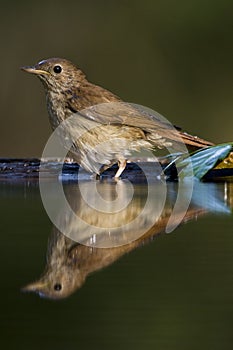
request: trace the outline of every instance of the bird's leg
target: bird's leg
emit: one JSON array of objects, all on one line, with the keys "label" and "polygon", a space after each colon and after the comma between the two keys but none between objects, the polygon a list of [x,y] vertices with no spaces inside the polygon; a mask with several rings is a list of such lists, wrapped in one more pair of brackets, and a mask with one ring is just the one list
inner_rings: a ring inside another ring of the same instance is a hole
[{"label": "bird's leg", "polygon": [[119,159],[118,162],[118,168],[119,166],[117,173],[115,174],[115,178],[119,178],[122,173],[124,170],[126,166],[127,162],[127,160],[123,159]]},{"label": "bird's leg", "polygon": [[105,170],[106,170],[110,168],[114,163],[109,163],[111,164],[102,165],[99,171],[100,176]]},{"label": "bird's leg", "polygon": [[103,172],[111,167],[115,162],[112,161],[110,164],[102,165],[100,169],[98,174],[95,175],[95,178],[96,180],[100,180],[100,177]]}]

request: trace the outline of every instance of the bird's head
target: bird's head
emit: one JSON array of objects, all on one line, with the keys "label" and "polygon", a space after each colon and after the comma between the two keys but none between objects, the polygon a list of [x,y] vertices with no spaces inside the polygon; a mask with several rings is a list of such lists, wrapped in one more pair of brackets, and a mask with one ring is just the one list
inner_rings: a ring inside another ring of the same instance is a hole
[{"label": "bird's head", "polygon": [[66,298],[72,294],[78,289],[82,286],[85,280],[85,276],[81,272],[63,267],[59,270],[49,270],[44,274],[36,281],[29,284],[22,288],[22,292],[33,292],[40,295],[40,297],[51,299],[61,299]]},{"label": "bird's head", "polygon": [[63,91],[70,88],[73,84],[77,89],[84,79],[85,81],[85,76],[83,72],[71,62],[65,59],[59,58],[48,58],[50,59],[43,60],[33,66],[29,66],[21,67],[23,71],[37,75],[40,79],[47,90],[52,89],[50,90],[57,91]]}]

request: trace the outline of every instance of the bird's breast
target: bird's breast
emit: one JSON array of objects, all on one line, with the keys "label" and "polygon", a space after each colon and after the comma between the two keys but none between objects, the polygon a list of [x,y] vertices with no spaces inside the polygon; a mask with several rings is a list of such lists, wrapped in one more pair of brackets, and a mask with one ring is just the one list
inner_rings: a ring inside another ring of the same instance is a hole
[{"label": "bird's breast", "polygon": [[47,102],[47,108],[51,125],[54,131],[63,121],[69,117],[71,113],[67,110],[65,105],[64,96],[56,94],[52,92],[46,96]]}]

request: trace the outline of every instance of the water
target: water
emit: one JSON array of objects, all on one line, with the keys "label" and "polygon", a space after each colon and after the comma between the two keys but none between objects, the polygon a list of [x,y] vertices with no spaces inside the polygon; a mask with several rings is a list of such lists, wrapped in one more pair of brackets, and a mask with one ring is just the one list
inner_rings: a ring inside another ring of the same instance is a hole
[{"label": "water", "polygon": [[[164,233],[176,199],[177,183],[166,184],[167,196],[166,203],[155,224],[151,226],[150,219],[154,209],[160,212],[161,194],[164,195],[161,183],[153,184],[159,200],[152,203],[141,222],[149,225],[145,236],[139,236],[142,232],[139,221],[133,231],[138,237],[138,241],[133,241],[132,229],[125,235],[124,230],[117,232],[122,240],[130,238],[128,244],[122,248],[114,235],[109,235],[116,247],[105,249],[86,247],[62,238],[49,219],[42,205],[37,180],[26,180],[1,182],[1,299],[1,326],[2,332],[1,343],[4,348],[42,349],[94,349],[130,349],[207,349],[231,349],[233,339],[232,327],[233,319],[233,234],[232,229],[233,217],[231,212],[233,187],[231,183],[225,184],[201,184],[196,186],[190,207],[185,214],[184,222],[170,234]],[[60,211],[58,222],[65,227],[72,226],[73,238],[85,241],[87,245],[106,244],[107,238],[105,230],[99,235],[96,228],[88,235],[87,229],[78,230],[76,222],[71,220],[67,213]],[[50,290],[56,279],[69,294],[58,300],[47,290],[39,294],[22,292],[21,288],[30,283],[40,280],[41,275],[50,278]],[[66,197],[74,210],[81,216],[85,211],[76,181],[64,185]],[[123,187],[123,191],[117,193],[125,198],[130,185],[123,181],[122,185],[106,182],[98,183],[98,193],[104,195],[105,200],[116,199],[116,188]],[[136,195],[130,213],[125,216],[136,215],[145,207],[148,190],[146,184],[133,184]],[[68,273],[72,280],[78,280],[78,271],[82,271],[82,284],[69,286]],[[97,216],[88,212],[89,225],[97,222]],[[82,189],[90,188],[95,181],[83,181],[81,185]],[[59,266],[50,258],[55,255],[62,261]],[[45,271],[47,253],[50,276]],[[52,180],[48,187],[48,194],[53,192]],[[106,226],[106,217],[99,220]],[[113,219],[123,221],[124,217],[120,216]]]}]

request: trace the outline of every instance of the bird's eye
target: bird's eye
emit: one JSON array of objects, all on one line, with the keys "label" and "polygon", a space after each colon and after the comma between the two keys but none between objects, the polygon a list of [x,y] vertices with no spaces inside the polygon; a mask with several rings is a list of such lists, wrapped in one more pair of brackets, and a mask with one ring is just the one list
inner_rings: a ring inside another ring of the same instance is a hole
[{"label": "bird's eye", "polygon": [[61,73],[62,69],[63,68],[59,65],[55,65],[53,69],[55,73],[58,73],[56,74]]},{"label": "bird's eye", "polygon": [[62,289],[62,285],[58,283],[54,285],[54,290],[56,291],[60,291]]}]

